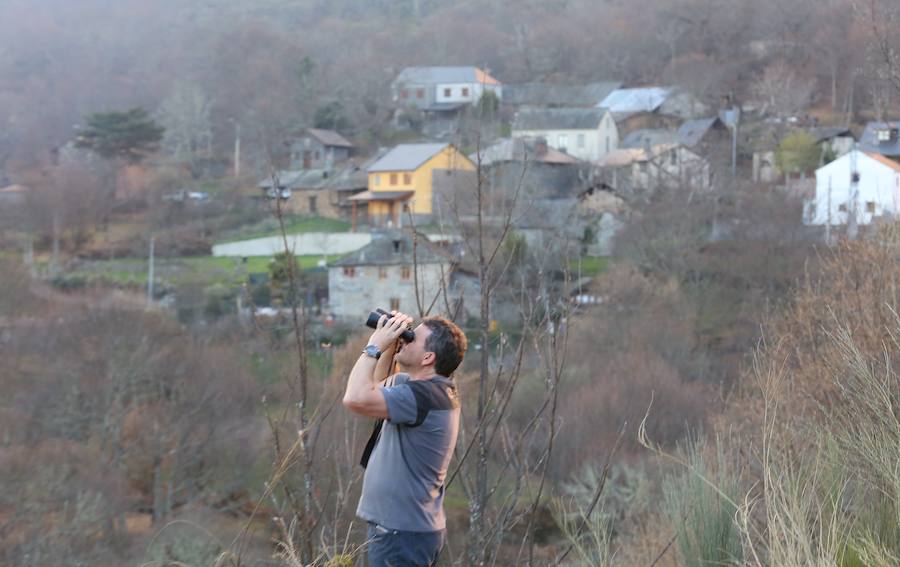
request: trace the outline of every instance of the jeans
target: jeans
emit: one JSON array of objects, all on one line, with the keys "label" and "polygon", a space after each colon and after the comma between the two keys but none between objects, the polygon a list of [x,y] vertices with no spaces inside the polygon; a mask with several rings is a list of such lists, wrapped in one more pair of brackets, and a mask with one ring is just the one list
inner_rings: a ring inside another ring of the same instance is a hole
[{"label": "jeans", "polygon": [[392,530],[379,526],[373,523],[369,523],[368,532],[368,567],[428,567],[436,564],[439,555],[445,541],[446,530],[434,532],[415,532]]}]

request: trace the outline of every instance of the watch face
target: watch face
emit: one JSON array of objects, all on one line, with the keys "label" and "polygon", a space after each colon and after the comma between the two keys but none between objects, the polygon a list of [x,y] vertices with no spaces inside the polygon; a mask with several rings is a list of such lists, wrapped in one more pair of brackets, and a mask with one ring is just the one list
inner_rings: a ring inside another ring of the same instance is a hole
[{"label": "watch face", "polygon": [[380,350],[377,346],[373,345],[367,345],[364,350],[365,354],[374,358],[379,358],[381,354]]}]

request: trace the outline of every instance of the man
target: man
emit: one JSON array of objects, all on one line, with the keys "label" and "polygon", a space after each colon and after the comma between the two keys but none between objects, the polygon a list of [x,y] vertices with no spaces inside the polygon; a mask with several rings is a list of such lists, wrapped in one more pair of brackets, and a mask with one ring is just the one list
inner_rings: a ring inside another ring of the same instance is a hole
[{"label": "man", "polygon": [[[368,521],[368,554],[370,567],[430,566],[435,563],[446,538],[446,521],[443,509],[444,483],[457,438],[460,413],[455,384],[450,378],[463,359],[467,345],[466,337],[454,323],[441,317],[427,317],[414,331],[415,339],[408,343],[399,338],[414,320],[403,313],[392,312],[392,317],[382,316],[366,347],[351,371],[343,401],[345,407],[357,414],[384,419],[380,434],[368,460],[357,515]],[[393,361],[397,362],[401,371],[388,378]]]}]

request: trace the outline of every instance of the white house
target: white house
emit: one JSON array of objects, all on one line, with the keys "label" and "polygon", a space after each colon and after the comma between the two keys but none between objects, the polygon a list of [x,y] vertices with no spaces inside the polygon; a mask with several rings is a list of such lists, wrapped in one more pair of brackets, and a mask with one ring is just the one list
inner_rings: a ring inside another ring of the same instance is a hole
[{"label": "white house", "polygon": [[512,138],[544,138],[548,146],[585,161],[595,161],[618,148],[619,140],[618,129],[610,113],[604,108],[548,108],[544,109],[523,109],[516,116],[512,129]]},{"label": "white house", "polygon": [[479,67],[411,67],[403,69],[392,84],[393,101],[400,107],[412,106],[426,111],[433,110],[440,111],[456,109],[461,105],[477,103],[485,91],[492,91],[499,100],[502,96],[502,84],[496,79]]},{"label": "white house", "polygon": [[880,154],[854,150],[816,170],[816,182],[815,195],[804,203],[803,224],[808,225],[847,225],[851,212],[855,212],[858,225],[868,225],[877,217],[896,214],[900,205],[900,164]]}]

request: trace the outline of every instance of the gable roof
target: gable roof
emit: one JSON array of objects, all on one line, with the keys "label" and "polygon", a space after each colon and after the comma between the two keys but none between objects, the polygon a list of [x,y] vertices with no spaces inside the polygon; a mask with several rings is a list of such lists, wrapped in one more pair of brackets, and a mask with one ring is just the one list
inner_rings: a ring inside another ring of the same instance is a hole
[{"label": "gable roof", "polygon": [[724,123],[717,117],[711,117],[709,118],[704,118],[688,120],[681,124],[677,132],[677,136],[678,142],[687,147],[692,147],[698,144],[709,131],[718,124],[724,128]]},{"label": "gable roof", "polygon": [[420,235],[417,240],[415,248],[415,256],[413,252],[413,238],[408,232],[394,231],[373,239],[369,244],[331,264],[335,267],[373,265],[381,266],[400,265],[450,263],[449,259],[436,251],[427,239]]},{"label": "gable roof", "polygon": [[545,109],[527,108],[519,111],[516,116],[513,126],[513,130],[548,130],[571,129],[596,129],[607,112],[606,108],[551,108]]},{"label": "gable roof", "polygon": [[540,83],[530,83],[515,85],[505,85],[503,91],[503,100],[504,104],[545,106],[595,106],[599,102],[603,100],[614,90],[621,86],[621,82],[608,81],[579,85],[560,85]]},{"label": "gable roof", "polygon": [[647,87],[643,88],[618,89],[613,91],[596,106],[605,107],[611,112],[620,113],[653,112],[663,104],[671,92],[671,88],[665,87]]},{"label": "gable roof", "polygon": [[396,83],[417,83],[428,84],[451,83],[473,83],[493,85],[501,85],[499,81],[478,67],[470,66],[447,67],[439,66],[432,66],[428,67],[408,67],[402,70],[395,80]]},{"label": "gable roof", "polygon": [[392,149],[368,168],[368,172],[395,171],[413,171],[450,145],[446,143],[423,143],[421,144],[400,144]]},{"label": "gable roof", "polygon": [[527,162],[525,161],[561,165],[576,165],[579,160],[563,152],[548,146],[544,140],[542,148],[540,140],[533,138],[505,138],[470,155],[469,159],[477,162],[480,152],[480,162],[484,167],[495,163],[516,161]]},{"label": "gable roof", "polygon": [[820,143],[834,138],[841,137],[852,136],[852,133],[850,129],[845,127],[831,127],[828,126],[824,127],[812,127],[805,130],[815,139],[816,143]]},{"label": "gable roof", "polygon": [[354,145],[337,132],[332,130],[312,128],[308,128],[307,133],[324,145],[329,146],[345,147],[350,148]]}]

